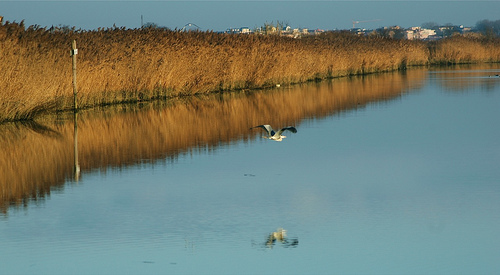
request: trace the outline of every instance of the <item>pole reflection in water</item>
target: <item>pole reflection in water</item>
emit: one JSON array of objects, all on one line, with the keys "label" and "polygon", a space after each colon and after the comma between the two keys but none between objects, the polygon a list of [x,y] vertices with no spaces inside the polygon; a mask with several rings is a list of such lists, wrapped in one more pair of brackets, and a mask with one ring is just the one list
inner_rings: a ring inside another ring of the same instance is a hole
[{"label": "pole reflection in water", "polygon": [[74,116],[74,179],[77,183],[79,181],[80,175],[80,167],[78,159],[78,113],[75,109]]}]

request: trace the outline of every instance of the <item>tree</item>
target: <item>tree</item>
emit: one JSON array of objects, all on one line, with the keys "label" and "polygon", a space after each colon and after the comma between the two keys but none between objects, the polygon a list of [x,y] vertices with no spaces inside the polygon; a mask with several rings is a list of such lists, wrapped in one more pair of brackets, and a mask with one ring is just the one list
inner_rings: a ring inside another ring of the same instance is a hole
[{"label": "tree", "polygon": [[480,32],[486,35],[487,36],[499,36],[500,34],[500,20],[493,21],[487,20],[486,19],[477,22],[475,27],[476,31]]},{"label": "tree", "polygon": [[458,33],[460,32],[460,28],[459,27],[454,25],[451,23],[447,23],[446,25],[442,27],[443,35],[445,37],[449,37],[456,33]]},{"label": "tree", "polygon": [[377,33],[382,37],[396,39],[401,39],[405,38],[405,31],[401,28],[398,26],[394,26],[392,27],[386,27],[377,29]]},{"label": "tree", "polygon": [[288,26],[288,24],[283,22],[277,21],[276,25],[275,23],[275,26],[273,22],[270,23],[266,22],[262,27],[256,28],[255,27],[255,31],[256,33],[271,34],[281,34],[282,31],[285,26]]}]

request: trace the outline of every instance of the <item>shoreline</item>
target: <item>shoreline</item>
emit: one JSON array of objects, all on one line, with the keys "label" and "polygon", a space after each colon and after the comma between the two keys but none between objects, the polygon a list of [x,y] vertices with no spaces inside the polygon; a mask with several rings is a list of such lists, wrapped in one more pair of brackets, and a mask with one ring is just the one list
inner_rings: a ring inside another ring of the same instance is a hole
[{"label": "shoreline", "polygon": [[334,78],[411,69],[413,67],[458,64],[495,63],[500,62],[500,39],[458,36],[434,42],[399,40],[376,37],[362,37],[343,32],[331,32],[307,38],[297,39],[267,35],[247,35],[219,34],[211,32],[184,32],[156,29],[110,29],[94,31],[54,31],[31,26],[27,28],[16,23],[0,25],[0,57],[3,61],[0,65],[0,82],[4,88],[0,93],[0,122],[31,120],[42,114],[73,110],[72,76],[70,51],[72,39],[77,41],[78,55],[77,67],[78,105],[80,109],[126,103],[143,102],[202,94],[219,93],[269,88],[278,84],[282,86]]}]

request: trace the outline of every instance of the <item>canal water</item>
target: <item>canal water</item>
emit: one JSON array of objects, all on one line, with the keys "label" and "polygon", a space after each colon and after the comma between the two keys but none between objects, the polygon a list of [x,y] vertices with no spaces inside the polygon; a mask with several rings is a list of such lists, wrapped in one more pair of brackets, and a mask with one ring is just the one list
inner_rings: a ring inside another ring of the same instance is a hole
[{"label": "canal water", "polygon": [[[173,101],[118,106],[79,112],[77,117],[65,114],[44,118],[35,122],[0,125],[0,274],[497,274],[500,269],[500,91],[500,65],[419,69],[262,90],[186,98]],[[298,133],[284,132],[287,138],[280,142],[261,138],[263,130],[249,127],[268,123],[276,129],[286,126],[296,126]]]}]

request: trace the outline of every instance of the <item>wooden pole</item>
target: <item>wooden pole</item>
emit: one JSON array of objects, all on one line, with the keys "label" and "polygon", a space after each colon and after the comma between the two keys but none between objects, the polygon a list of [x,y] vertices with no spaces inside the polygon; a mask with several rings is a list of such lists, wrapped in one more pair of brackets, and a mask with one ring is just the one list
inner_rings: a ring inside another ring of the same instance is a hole
[{"label": "wooden pole", "polygon": [[72,62],[73,80],[73,84],[74,104],[74,111],[76,112],[78,108],[77,99],[77,83],[76,81],[77,77],[76,60],[76,56],[78,53],[78,51],[76,47],[76,40],[73,40],[72,45],[71,55],[72,57]]},{"label": "wooden pole", "polygon": [[72,40],[72,47],[71,51],[72,61],[73,83],[74,106],[74,177],[77,182],[80,176],[80,168],[78,158],[78,128],[77,124],[78,116],[77,112],[78,108],[77,99],[77,81],[76,56],[78,53],[76,46],[76,40]]}]

